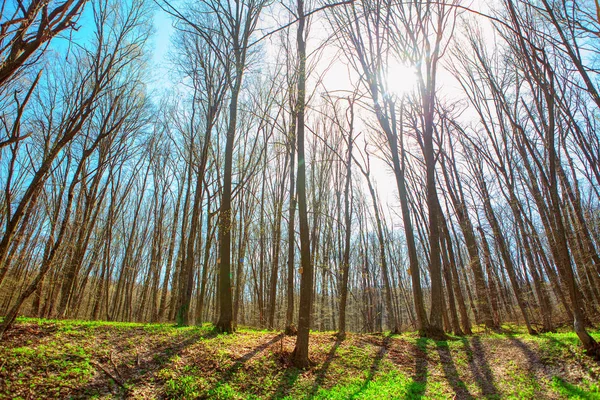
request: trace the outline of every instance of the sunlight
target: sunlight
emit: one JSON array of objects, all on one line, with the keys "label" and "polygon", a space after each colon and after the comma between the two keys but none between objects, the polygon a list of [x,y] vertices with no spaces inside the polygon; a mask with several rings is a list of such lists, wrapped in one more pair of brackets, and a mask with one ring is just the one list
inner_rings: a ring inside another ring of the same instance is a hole
[{"label": "sunlight", "polygon": [[388,67],[385,79],[386,90],[388,94],[400,97],[402,97],[411,92],[415,89],[417,80],[415,67],[410,65],[394,61],[392,61]]}]

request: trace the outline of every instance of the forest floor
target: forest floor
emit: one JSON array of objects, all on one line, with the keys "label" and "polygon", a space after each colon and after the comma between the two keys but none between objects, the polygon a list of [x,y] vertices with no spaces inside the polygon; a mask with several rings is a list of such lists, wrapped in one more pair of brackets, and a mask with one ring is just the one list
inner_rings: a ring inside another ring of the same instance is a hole
[{"label": "forest floor", "polygon": [[[306,371],[293,368],[289,360],[296,339],[275,332],[241,328],[234,335],[214,335],[210,326],[180,328],[164,324],[147,324],[21,319],[0,344],[0,398],[20,399],[77,398],[283,399],[453,399],[495,398],[536,399],[556,399],[563,398],[600,399],[600,364],[584,355],[575,334],[566,332],[528,336],[516,327],[507,327],[503,333],[482,332],[468,337],[451,337],[446,342],[424,339],[410,333],[399,335],[351,334],[343,341],[338,341],[332,332],[311,332],[310,345],[312,367]],[[592,333],[600,340],[600,330]]]}]

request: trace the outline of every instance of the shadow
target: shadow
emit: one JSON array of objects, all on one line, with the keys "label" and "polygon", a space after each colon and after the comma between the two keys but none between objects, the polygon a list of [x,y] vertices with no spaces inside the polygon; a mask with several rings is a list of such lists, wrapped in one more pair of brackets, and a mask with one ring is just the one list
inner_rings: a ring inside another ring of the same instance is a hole
[{"label": "shadow", "polygon": [[[514,346],[519,348],[527,358],[529,371],[540,371],[545,373],[545,364],[540,356],[541,355],[523,341],[513,336],[509,335],[507,337]],[[575,352],[573,352],[570,345],[551,336],[544,339],[548,340],[548,345],[553,348],[558,348],[562,351],[568,352],[570,356],[578,362],[583,369],[587,370],[591,378],[598,381],[598,375],[591,369],[580,361]]]},{"label": "shadow", "polygon": [[354,398],[367,389],[369,383],[373,380],[374,376],[378,371],[382,360],[385,356],[388,350],[391,339],[391,334],[386,336],[385,336],[376,355],[373,363],[370,369],[367,377],[357,392],[353,394],[350,398]]},{"label": "shadow", "polygon": [[220,380],[213,385],[210,389],[207,389],[206,393],[200,398],[214,398],[219,396],[217,393],[221,387],[228,384],[232,380],[234,376],[245,364],[248,361],[258,354],[271,346],[284,337],[284,333],[280,333],[268,341],[254,348],[247,353],[237,358],[231,366],[224,371]]},{"label": "shadow", "polygon": [[427,343],[429,339],[423,337],[417,338],[416,347],[414,347],[413,355],[415,362],[415,373],[412,377],[412,381],[407,388],[407,398],[414,399],[421,399],[424,395],[426,389],[428,372],[427,362],[428,364],[427,355]]},{"label": "shadow", "polygon": [[507,337],[512,344],[520,349],[526,357],[529,365],[529,370],[538,370],[539,368],[540,359],[538,355],[526,344],[521,340],[509,334]]},{"label": "shadow", "polygon": [[500,396],[494,382],[494,378],[488,363],[485,352],[482,346],[480,338],[476,336],[471,338],[472,346],[467,338],[461,338],[464,350],[468,357],[469,367],[477,384],[485,398],[499,398]]},{"label": "shadow", "polygon": [[438,353],[446,379],[454,391],[457,399],[474,399],[473,395],[468,390],[465,383],[461,380],[448,345],[446,341],[436,342],[436,349]]},{"label": "shadow", "polygon": [[269,347],[274,344],[278,341],[283,338],[284,334],[280,333],[272,338],[268,341],[256,347],[249,352],[240,357],[235,360],[233,365],[226,370],[223,374],[223,376],[219,384],[221,384],[229,382],[238,370],[248,361],[256,355]]},{"label": "shadow", "polygon": [[301,372],[298,368],[292,366],[287,368],[280,379],[280,383],[276,390],[271,399],[277,399],[286,397],[288,395],[289,391],[293,386],[297,380]]},{"label": "shadow", "polygon": [[552,385],[564,396],[568,398],[575,398],[585,400],[590,400],[597,399],[596,395],[590,393],[558,377],[554,377],[552,380]]},{"label": "shadow", "polygon": [[[167,363],[183,353],[185,349],[195,344],[202,339],[209,339],[214,337],[212,332],[204,333],[196,331],[178,341],[158,344],[145,351],[145,355],[152,356],[146,359],[138,353],[133,363],[124,359],[116,364],[111,357],[105,356],[92,361],[100,377],[91,381],[86,385],[76,389],[71,397],[76,400],[109,393],[113,395],[124,397],[128,394],[121,385],[132,386],[147,380],[148,375],[163,367]],[[114,353],[119,354],[119,344],[115,343]],[[115,383],[114,378],[119,380],[121,384]]]},{"label": "shadow", "polygon": [[[47,322],[42,323],[24,322],[17,320],[4,334],[2,340],[2,344],[8,347],[32,346],[36,345],[44,339],[54,334],[59,330],[59,326],[55,323]],[[0,324],[2,321],[2,317],[0,317]]]},{"label": "shadow", "polygon": [[313,398],[317,392],[319,388],[323,383],[327,372],[335,356],[337,350],[343,341],[341,338],[337,338],[328,353],[325,361],[316,373],[316,377],[310,392],[306,398]]}]

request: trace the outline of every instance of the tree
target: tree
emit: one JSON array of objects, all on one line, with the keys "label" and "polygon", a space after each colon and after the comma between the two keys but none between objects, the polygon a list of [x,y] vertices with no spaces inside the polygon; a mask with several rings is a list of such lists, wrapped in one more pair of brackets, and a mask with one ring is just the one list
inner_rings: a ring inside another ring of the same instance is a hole
[{"label": "tree", "polygon": [[300,368],[307,368],[309,364],[309,335],[313,288],[313,266],[311,258],[307,207],[306,192],[305,123],[306,97],[306,42],[305,33],[306,19],[303,0],[297,0],[297,16],[298,20],[297,37],[298,71],[296,111],[297,115],[296,134],[298,157],[297,182],[297,189],[300,238],[300,272],[301,276],[300,289],[298,331],[296,343],[293,353],[294,364]]},{"label": "tree", "polygon": [[7,6],[6,0],[2,2],[2,10],[6,13],[2,19],[2,27],[0,34],[0,93],[5,89],[6,85],[15,79],[19,74],[32,67],[45,49],[39,50],[61,33],[74,29],[79,16],[88,0],[70,0],[54,3],[47,0],[31,0],[27,2],[19,2],[19,6]]},{"label": "tree", "polygon": [[[95,4],[95,38],[90,49],[82,49],[68,71],[77,85],[78,90],[73,93],[67,92],[63,98],[65,105],[61,110],[62,114],[55,123],[52,115],[47,126],[42,121],[42,127],[46,127],[49,141],[44,155],[8,224],[0,245],[0,259],[6,263],[8,248],[15,230],[25,214],[26,210],[31,208],[35,201],[35,196],[42,190],[50,169],[62,150],[73,142],[82,131],[86,133],[82,155],[70,183],[64,207],[65,212],[57,229],[49,238],[43,263],[35,277],[21,294],[0,325],[0,337],[11,326],[24,301],[35,292],[43,278],[53,265],[55,258],[59,252],[71,221],[70,216],[76,188],[82,181],[87,160],[104,139],[119,133],[132,110],[139,110],[140,105],[135,101],[144,97],[129,87],[129,82],[135,82],[140,68],[127,68],[143,55],[142,46],[149,34],[145,26],[146,13],[140,9],[141,1],[128,6]],[[98,132],[89,124],[97,109],[102,117]],[[67,276],[64,287],[66,297],[72,289],[73,272]],[[102,110],[101,103],[107,100],[110,105]],[[130,51],[130,45],[139,46],[137,51]],[[63,79],[57,74],[57,79]]]}]

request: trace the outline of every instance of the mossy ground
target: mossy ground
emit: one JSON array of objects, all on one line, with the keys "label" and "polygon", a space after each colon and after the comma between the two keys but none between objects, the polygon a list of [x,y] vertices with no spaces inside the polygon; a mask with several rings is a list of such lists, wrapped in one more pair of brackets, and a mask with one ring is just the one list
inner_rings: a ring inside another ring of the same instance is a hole
[{"label": "mossy ground", "polygon": [[[503,333],[482,332],[468,337],[451,337],[446,341],[436,341],[420,338],[410,333],[392,336],[348,334],[346,340],[339,342],[332,333],[311,333],[311,369],[299,370],[292,367],[289,359],[296,339],[274,332],[240,328],[235,335],[214,335],[211,326],[180,328],[171,325],[21,319],[0,345],[0,398],[150,398],[189,399],[198,398],[221,399],[467,399],[471,398],[556,399],[565,398],[600,399],[600,364],[584,355],[575,335],[567,332],[528,336],[516,327],[506,327]],[[592,333],[600,340],[600,330]]]}]

